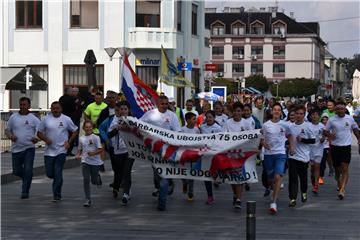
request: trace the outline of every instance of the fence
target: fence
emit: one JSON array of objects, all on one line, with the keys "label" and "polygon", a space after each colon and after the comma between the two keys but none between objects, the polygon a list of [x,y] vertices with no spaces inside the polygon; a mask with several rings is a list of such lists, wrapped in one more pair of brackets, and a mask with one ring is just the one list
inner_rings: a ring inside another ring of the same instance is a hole
[{"label": "fence", "polygon": [[[1,153],[10,151],[11,147],[11,140],[8,139],[5,134],[5,130],[7,126],[7,123],[12,113],[13,113],[19,110],[17,109],[10,109],[10,111],[0,113],[0,130],[1,140],[0,149]],[[51,110],[47,109],[31,109],[31,112],[40,119],[46,115]],[[36,144],[36,147],[43,147],[45,143],[41,141]]]}]

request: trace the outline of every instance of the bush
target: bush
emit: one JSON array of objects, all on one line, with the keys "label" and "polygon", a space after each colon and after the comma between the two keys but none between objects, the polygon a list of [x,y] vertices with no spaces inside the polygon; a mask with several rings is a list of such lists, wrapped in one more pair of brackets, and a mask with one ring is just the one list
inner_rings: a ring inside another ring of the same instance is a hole
[{"label": "bush", "polygon": [[264,92],[268,91],[269,87],[269,84],[265,76],[261,75],[253,75],[246,77],[245,87],[252,87],[258,90],[263,93]]},{"label": "bush", "polygon": [[[294,79],[288,79],[281,81],[278,87],[278,95],[282,97],[299,97],[306,96],[304,97],[310,96],[317,93],[320,83],[319,81],[302,78],[298,78]],[[276,84],[272,84],[271,89],[271,93],[276,96],[276,92],[277,86]]]}]

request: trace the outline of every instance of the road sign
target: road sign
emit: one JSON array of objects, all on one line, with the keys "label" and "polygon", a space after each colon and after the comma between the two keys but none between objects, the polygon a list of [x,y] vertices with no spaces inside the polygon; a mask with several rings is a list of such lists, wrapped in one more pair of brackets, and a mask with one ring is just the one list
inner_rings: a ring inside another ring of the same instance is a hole
[{"label": "road sign", "polygon": [[205,71],[208,71],[217,72],[218,67],[217,64],[205,64]]},{"label": "road sign", "polygon": [[192,63],[190,62],[180,62],[182,63],[178,63],[178,70],[181,71],[191,71],[192,69]]}]

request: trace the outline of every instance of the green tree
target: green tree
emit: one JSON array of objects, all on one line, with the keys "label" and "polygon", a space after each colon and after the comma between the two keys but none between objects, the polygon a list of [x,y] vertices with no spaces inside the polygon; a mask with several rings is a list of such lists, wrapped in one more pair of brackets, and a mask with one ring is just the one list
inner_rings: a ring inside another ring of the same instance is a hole
[{"label": "green tree", "polygon": [[236,94],[238,90],[237,89],[237,83],[227,79],[221,78],[216,78],[213,83],[212,86],[226,86],[227,88],[227,94]]},{"label": "green tree", "polygon": [[[318,81],[302,78],[298,78],[294,79],[287,79],[280,82],[278,88],[278,95],[282,97],[296,97],[309,96],[317,93],[320,82]],[[276,83],[271,86],[271,93],[276,96],[277,87]]]},{"label": "green tree", "polygon": [[246,79],[245,86],[248,87],[252,87],[262,92],[264,92],[268,91],[269,87],[269,84],[265,76],[264,76],[260,74],[255,74],[257,75],[252,75],[245,78]]},{"label": "green tree", "polygon": [[347,74],[350,79],[351,79],[355,70],[356,69],[360,70],[360,54],[356,54],[351,58],[339,58],[338,61],[340,63],[344,63],[347,67]]}]

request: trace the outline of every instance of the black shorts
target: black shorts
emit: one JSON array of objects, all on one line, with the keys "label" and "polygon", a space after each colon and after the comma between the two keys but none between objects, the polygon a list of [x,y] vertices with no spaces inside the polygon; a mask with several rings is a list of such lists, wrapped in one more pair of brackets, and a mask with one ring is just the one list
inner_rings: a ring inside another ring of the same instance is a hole
[{"label": "black shorts", "polygon": [[351,160],[351,145],[345,146],[337,146],[331,145],[330,148],[330,150],[332,158],[333,165],[334,167],[338,167],[342,164],[340,163],[347,163],[349,164]]}]

